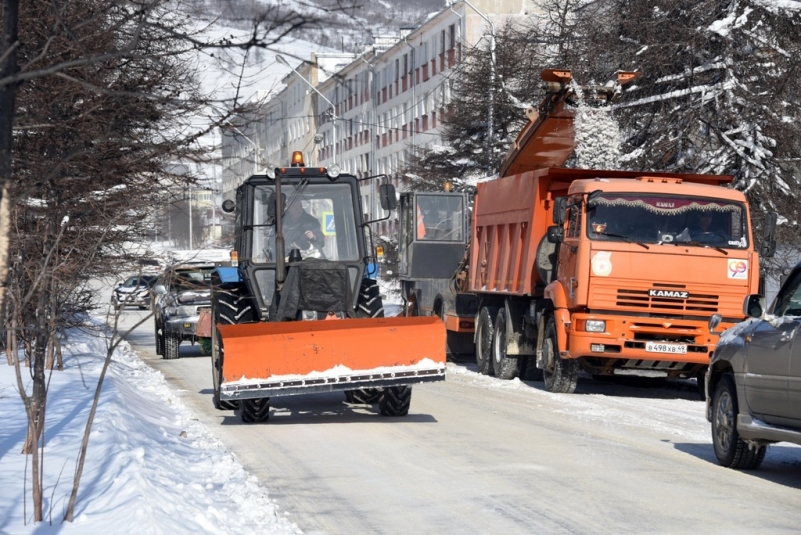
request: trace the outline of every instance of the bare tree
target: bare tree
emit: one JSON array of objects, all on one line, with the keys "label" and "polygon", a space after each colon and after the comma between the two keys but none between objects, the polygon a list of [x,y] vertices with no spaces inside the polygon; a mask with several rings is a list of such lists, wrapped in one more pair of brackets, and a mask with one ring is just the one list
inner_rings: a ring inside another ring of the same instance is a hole
[{"label": "bare tree", "polygon": [[[58,331],[81,321],[81,314],[98,305],[87,282],[101,275],[118,271],[137,259],[124,244],[139,241],[152,224],[145,217],[167,192],[189,187],[196,179],[186,166],[175,166],[176,161],[201,161],[208,148],[197,141],[231,116],[246,111],[238,91],[229,99],[203,94],[196,78],[198,53],[214,59],[227,52],[271,46],[303,25],[319,24],[321,17],[268,4],[250,20],[249,31],[242,37],[208,37],[200,24],[179,12],[186,4],[172,0],[105,1],[97,0],[66,0],[17,4],[17,0],[4,0],[2,52],[0,59],[0,184],[4,184],[0,206],[0,275],[10,294],[6,328],[14,342],[9,348],[9,359],[16,365],[19,389],[29,420],[25,452],[31,455],[34,521],[42,521],[42,453],[47,397],[47,366],[56,363]],[[26,393],[21,364],[30,366],[32,390]],[[67,519],[71,519],[80,478],[79,464]],[[206,126],[196,127],[198,114],[205,115]]]}]

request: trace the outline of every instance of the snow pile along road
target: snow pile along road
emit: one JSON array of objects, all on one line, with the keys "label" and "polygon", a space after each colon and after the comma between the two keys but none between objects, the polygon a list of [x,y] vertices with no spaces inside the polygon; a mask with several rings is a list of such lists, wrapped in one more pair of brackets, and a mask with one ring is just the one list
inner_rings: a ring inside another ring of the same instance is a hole
[{"label": "snow pile along road", "polygon": [[[145,365],[125,342],[119,347],[107,374],[91,437],[73,524],[60,524],[70,494],[80,443],[106,350],[104,339],[73,330],[65,344],[65,372],[53,372],[50,383],[44,455],[45,518],[53,527],[32,525],[30,484],[26,484],[26,457],[20,454],[26,434],[26,417],[16,386],[13,367],[0,364],[0,413],[4,414],[0,434],[0,522],[0,533],[34,533],[48,532],[92,534],[121,533],[245,533],[276,534],[299,533],[300,529],[280,516],[265,491],[200,423],[193,420],[190,412],[167,385],[162,374]],[[29,377],[28,370],[23,368],[23,378]]]}]

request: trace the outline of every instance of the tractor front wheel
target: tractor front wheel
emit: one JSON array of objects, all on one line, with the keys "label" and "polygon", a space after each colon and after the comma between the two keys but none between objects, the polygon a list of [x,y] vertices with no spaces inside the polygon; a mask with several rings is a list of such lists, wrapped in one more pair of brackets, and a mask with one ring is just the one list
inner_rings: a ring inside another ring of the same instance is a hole
[{"label": "tractor front wheel", "polygon": [[[364,278],[361,283],[357,305],[356,314],[357,318],[375,318],[384,317],[384,313],[383,304],[378,285],[374,279]],[[345,398],[348,403],[361,404],[372,404],[378,402],[382,396],[382,389],[378,388],[363,388],[361,389],[349,390],[345,391]]]},{"label": "tractor front wheel", "polygon": [[270,402],[270,398],[257,398],[255,399],[247,399],[239,402],[239,409],[240,417],[243,423],[260,423],[269,420]]},{"label": "tractor front wheel", "polygon": [[404,385],[406,386],[388,387],[383,389],[383,394],[379,402],[380,415],[384,416],[395,417],[406,416],[409,411],[411,400],[412,390],[412,386]]}]

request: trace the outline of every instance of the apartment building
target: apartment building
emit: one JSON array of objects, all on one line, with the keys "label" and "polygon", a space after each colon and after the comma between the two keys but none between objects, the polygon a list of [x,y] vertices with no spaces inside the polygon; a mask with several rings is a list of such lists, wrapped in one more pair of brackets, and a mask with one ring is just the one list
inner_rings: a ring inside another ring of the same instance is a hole
[{"label": "apartment building", "polygon": [[[452,112],[451,97],[455,81],[455,68],[468,47],[488,45],[493,31],[509,17],[526,17],[537,7],[533,0],[463,0],[454,2],[416,28],[400,29],[396,34],[375,36],[375,47],[360,54],[312,54],[311,61],[302,63],[282,81],[287,87],[274,96],[267,115],[254,122],[254,145],[264,147],[263,163],[272,165],[288,161],[292,151],[302,150],[310,165],[330,166],[336,163],[345,172],[361,177],[379,175],[399,186],[399,171],[409,159],[412,150],[432,147],[441,142],[441,122]],[[230,186],[250,175],[245,170],[237,169],[236,155],[248,153],[247,141],[240,136],[229,136],[228,165],[223,167]],[[384,217],[376,196],[379,180],[364,181],[361,193],[364,213],[369,220]],[[378,226],[380,233],[395,232],[394,214],[391,220]]]}]

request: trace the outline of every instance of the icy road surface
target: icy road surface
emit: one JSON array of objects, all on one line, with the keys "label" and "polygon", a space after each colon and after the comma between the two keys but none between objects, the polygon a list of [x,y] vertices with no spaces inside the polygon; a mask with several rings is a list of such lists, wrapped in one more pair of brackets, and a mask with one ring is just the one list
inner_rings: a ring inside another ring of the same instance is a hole
[{"label": "icy road surface", "polygon": [[[471,363],[448,363],[448,381],[415,386],[409,417],[394,419],[378,416],[377,406],[347,405],[342,392],[274,398],[269,423],[244,426],[233,413],[215,411],[211,404],[211,362],[195,346],[181,345],[181,360],[167,361],[155,356],[152,321],[135,330],[131,341],[144,360],[164,374],[186,404],[265,486],[285,517],[307,533],[456,534],[577,533],[798,533],[801,518],[801,448],[785,444],[770,446],[762,470],[743,473],[720,467],[715,460],[704,410],[691,381],[657,389],[637,388],[580,378],[577,394],[569,395],[547,393],[540,382],[503,381],[477,374]],[[142,313],[128,308],[122,317],[130,325]]]}]

